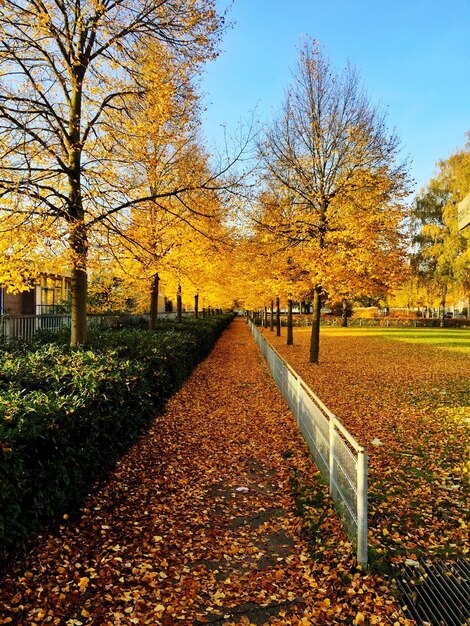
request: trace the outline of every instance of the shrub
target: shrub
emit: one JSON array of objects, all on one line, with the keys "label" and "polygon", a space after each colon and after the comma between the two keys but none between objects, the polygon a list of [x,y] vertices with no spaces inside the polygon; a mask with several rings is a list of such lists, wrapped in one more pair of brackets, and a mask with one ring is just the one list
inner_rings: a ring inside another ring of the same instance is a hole
[{"label": "shrub", "polygon": [[32,533],[80,505],[93,482],[104,477],[118,459],[148,428],[157,412],[184,381],[195,365],[207,355],[222,331],[231,320],[232,315],[176,325],[169,323],[161,324],[156,332],[128,329],[106,330],[95,328],[90,330],[90,347],[86,349],[73,349],[63,342],[65,335],[55,335],[56,344],[45,343],[45,335],[29,347],[22,345],[0,349],[0,552],[23,545]]}]

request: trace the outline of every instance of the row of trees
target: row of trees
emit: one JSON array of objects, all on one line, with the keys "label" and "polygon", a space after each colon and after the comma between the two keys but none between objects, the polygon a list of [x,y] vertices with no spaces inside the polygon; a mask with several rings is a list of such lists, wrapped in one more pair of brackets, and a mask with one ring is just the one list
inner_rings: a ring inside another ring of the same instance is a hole
[{"label": "row of trees", "polygon": [[313,317],[310,360],[317,364],[319,357],[320,307],[326,298],[344,301],[345,308],[349,300],[360,296],[385,294],[390,290],[402,268],[406,251],[403,224],[408,215],[405,199],[410,188],[405,163],[398,163],[399,143],[397,136],[387,131],[384,114],[370,103],[352,66],[338,73],[323,56],[315,42],[309,39],[303,47],[295,74],[295,79],[286,95],[283,107],[258,143],[261,170],[260,179],[261,192],[256,198],[254,212],[255,225],[246,243],[251,267],[262,265],[264,280],[257,282],[258,288],[270,301],[273,295],[280,296],[287,302],[313,300]]},{"label": "row of trees", "polygon": [[348,67],[338,74],[322,56],[315,42],[309,40],[303,48],[292,86],[287,93],[282,110],[265,133],[258,146],[262,169],[261,188],[255,207],[255,224],[247,240],[247,251],[252,269],[244,291],[252,290],[251,309],[272,308],[275,297],[279,296],[290,311],[293,301],[313,300],[313,318],[310,360],[317,364],[319,357],[320,306],[324,303],[342,303],[344,318],[352,302],[397,305],[406,300],[406,306],[431,308],[439,292],[442,321],[446,310],[446,295],[450,287],[468,300],[470,279],[469,228],[460,232],[457,223],[457,206],[470,191],[470,144],[439,164],[437,174],[411,204],[407,199],[410,189],[406,163],[398,163],[399,143],[397,137],[387,131],[383,114],[373,106],[361,88],[354,68]]},{"label": "row of trees", "polygon": [[[302,257],[303,246],[292,235],[294,227],[302,223],[295,202],[295,194],[290,195],[284,205],[285,224],[279,217],[282,212],[281,194],[271,194],[263,207],[257,231],[252,240],[273,247],[285,238],[291,239],[273,258],[267,250],[265,261],[265,281],[258,294],[254,294],[253,307],[259,309],[262,302],[267,310],[272,310],[274,300],[270,300],[270,293],[281,294],[284,308],[290,309],[293,301],[307,300],[316,287],[311,281],[312,270],[308,263],[314,261],[316,276],[324,268],[321,297],[322,302],[330,305],[342,303],[343,314],[348,313],[353,302],[360,306],[393,306],[405,309],[420,309],[425,314],[438,309],[443,326],[448,294],[451,294],[451,304],[460,303],[468,313],[470,301],[470,228],[458,230],[458,205],[470,193],[470,140],[466,146],[437,164],[436,174],[414,199],[409,208],[402,204],[402,212],[390,213],[389,208],[378,200],[365,210],[366,220],[361,232],[356,221],[352,228],[358,247],[348,241],[351,257],[344,263],[342,241],[335,239],[331,249],[332,254],[323,260],[308,250],[306,256]],[[371,228],[367,228],[368,220],[374,220],[375,210],[388,225],[388,229],[376,231],[379,221],[374,221]],[[277,221],[269,223],[265,218],[266,212]],[[349,214],[343,210],[341,217],[347,220]],[[337,236],[341,236],[342,230],[336,226]],[[311,356],[313,362],[318,355],[316,351]]]},{"label": "row of trees", "polygon": [[[187,269],[188,244],[207,249],[206,259],[215,252],[210,244],[221,238],[222,194],[228,186],[223,167],[215,174],[198,135],[199,102],[195,85],[203,64],[214,57],[225,24],[211,0],[79,0],[22,0],[0,4],[0,157],[1,161],[0,190],[5,270],[3,284],[22,289],[22,276],[14,271],[16,262],[31,267],[45,269],[46,248],[57,268],[69,267],[72,273],[72,344],[86,342],[86,306],[88,273],[111,267],[155,286],[167,256],[179,281]],[[20,239],[28,241],[29,245],[17,246]],[[13,232],[14,245],[9,244]]]},{"label": "row of trees", "polygon": [[[258,308],[278,299],[314,302],[310,361],[318,363],[321,302],[343,301],[344,311],[352,300],[386,298],[409,276],[443,292],[456,281],[468,286],[468,240],[456,230],[456,204],[470,190],[468,147],[441,165],[439,173],[410,209],[407,164],[399,161],[400,146],[397,136],[387,130],[385,114],[370,102],[352,66],[336,72],[312,39],[304,43],[291,87],[276,118],[256,136],[256,164],[244,179],[233,168],[251,137],[229,158],[216,164],[201,142],[197,79],[205,63],[214,57],[225,25],[212,0],[54,0],[21,0],[0,4],[0,139],[1,283],[18,290],[40,269],[70,267],[72,274],[72,344],[86,342],[86,308],[89,272],[97,286],[117,284],[149,311],[155,324],[159,285],[164,284],[166,293],[202,294],[206,305]],[[415,248],[410,258],[410,228]]]}]

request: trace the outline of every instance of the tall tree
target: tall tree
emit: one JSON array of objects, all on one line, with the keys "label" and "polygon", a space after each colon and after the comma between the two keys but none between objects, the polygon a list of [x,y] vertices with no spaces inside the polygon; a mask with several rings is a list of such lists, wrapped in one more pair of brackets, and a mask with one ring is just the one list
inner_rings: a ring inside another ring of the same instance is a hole
[{"label": "tall tree", "polygon": [[460,285],[468,296],[470,284],[470,248],[468,244],[470,234],[467,229],[462,232],[458,230],[457,213],[457,205],[470,191],[470,141],[465,147],[438,164],[438,173],[421,192],[415,200],[413,208],[414,243],[415,243],[414,264],[415,270],[421,281],[433,282],[440,291],[440,307],[441,325],[444,324],[446,301],[449,286]]},{"label": "tall tree", "polygon": [[[141,180],[122,176],[129,164],[115,157],[122,154],[123,130],[135,114],[135,101],[151,88],[151,62],[156,47],[163,45],[195,66],[214,56],[223,21],[216,12],[214,0],[58,0],[52,3],[41,0],[18,0],[0,3],[0,156],[1,160],[0,197],[9,200],[0,207],[2,211],[14,211],[19,218],[48,216],[55,219],[59,232],[68,238],[72,265],[72,344],[83,344],[86,339],[87,256],[93,229],[106,223],[110,217],[150,199],[159,198],[158,192],[150,193]],[[181,194],[186,188],[165,189],[165,196]]]},{"label": "tall tree", "polygon": [[[333,264],[340,262],[346,263],[358,273],[367,271],[360,261],[359,250],[373,240],[380,241],[383,249],[391,249],[390,232],[394,238],[404,213],[403,198],[407,192],[406,166],[396,162],[399,151],[399,139],[386,130],[384,115],[371,102],[360,86],[357,73],[349,66],[337,74],[323,56],[315,42],[308,40],[302,49],[293,84],[287,93],[282,110],[267,130],[259,146],[266,187],[284,188],[290,195],[285,221],[267,225],[284,244],[297,249],[296,258],[303,257],[313,283],[313,302],[314,308],[310,356],[311,362],[318,363],[321,298]],[[336,254],[339,245],[351,252],[338,261]],[[365,224],[368,232],[364,238]]]}]

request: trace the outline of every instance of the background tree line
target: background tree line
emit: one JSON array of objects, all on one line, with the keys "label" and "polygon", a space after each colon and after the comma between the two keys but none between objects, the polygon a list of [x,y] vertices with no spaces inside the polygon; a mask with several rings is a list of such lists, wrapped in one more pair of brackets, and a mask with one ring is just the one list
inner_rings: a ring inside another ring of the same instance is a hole
[{"label": "background tree line", "polygon": [[443,311],[450,288],[469,294],[468,231],[457,231],[456,206],[470,191],[469,145],[439,164],[436,176],[414,201],[410,202],[411,182],[397,135],[387,129],[386,114],[370,100],[352,65],[337,71],[314,40],[305,41],[282,105],[270,123],[258,130],[248,177],[233,167],[248,155],[251,132],[224,162],[216,163],[204,144],[200,127],[201,102],[197,79],[205,64],[215,57],[226,22],[211,0],[151,2],[147,0],[62,0],[51,4],[38,0],[0,4],[1,46],[0,139],[1,283],[12,289],[23,289],[38,271],[70,269],[72,276],[72,344],[86,342],[86,309],[89,292],[113,284],[136,301],[140,310],[149,310],[154,325],[159,289],[172,296],[182,292],[188,303],[225,307],[261,308],[280,298],[285,304],[305,300],[314,304],[310,361],[319,362],[320,310],[324,303],[340,303],[345,315],[353,302],[392,302],[425,288],[431,299],[439,292]]}]

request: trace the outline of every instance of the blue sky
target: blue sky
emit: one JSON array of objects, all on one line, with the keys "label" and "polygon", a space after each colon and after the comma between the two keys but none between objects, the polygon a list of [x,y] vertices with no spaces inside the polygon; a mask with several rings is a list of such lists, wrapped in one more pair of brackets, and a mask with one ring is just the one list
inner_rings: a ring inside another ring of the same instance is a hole
[{"label": "blue sky", "polygon": [[[387,109],[389,127],[396,130],[402,142],[404,156],[409,156],[412,162],[410,170],[418,191],[435,172],[435,163],[466,144],[465,132],[470,130],[470,0],[234,0],[229,16],[234,25],[225,35],[220,56],[208,66],[202,85],[207,109],[204,118],[205,135],[209,142],[222,143],[224,125],[229,133],[235,133],[239,121],[247,118],[253,109],[262,120],[268,120],[282,102],[284,91],[290,83],[303,38],[306,34],[316,39],[334,67],[341,69],[349,61],[354,65],[374,103],[380,104]],[[229,2],[219,1],[219,7],[226,7]]]}]

